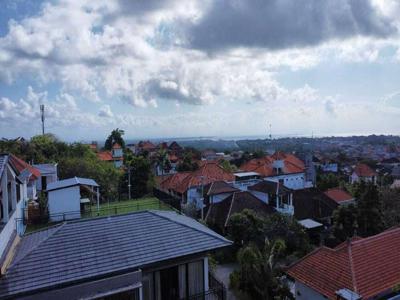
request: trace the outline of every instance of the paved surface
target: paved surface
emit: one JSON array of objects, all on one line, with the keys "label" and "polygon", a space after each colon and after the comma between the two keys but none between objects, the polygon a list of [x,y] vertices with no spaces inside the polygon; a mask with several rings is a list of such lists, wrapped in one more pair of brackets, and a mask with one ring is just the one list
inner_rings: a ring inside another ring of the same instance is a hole
[{"label": "paved surface", "polygon": [[229,290],[229,276],[238,266],[237,264],[231,263],[233,264],[229,264],[217,265],[215,272],[215,274],[216,278],[224,284],[227,289],[227,300],[235,300],[237,299],[231,290]]}]

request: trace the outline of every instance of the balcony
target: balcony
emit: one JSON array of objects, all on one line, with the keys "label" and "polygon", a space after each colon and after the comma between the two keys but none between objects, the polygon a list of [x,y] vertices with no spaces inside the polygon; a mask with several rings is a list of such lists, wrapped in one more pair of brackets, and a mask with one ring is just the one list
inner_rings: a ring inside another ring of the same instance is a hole
[{"label": "balcony", "polygon": [[281,203],[277,209],[280,213],[292,215],[294,214],[294,206],[289,205],[284,203],[282,203],[282,205]]}]

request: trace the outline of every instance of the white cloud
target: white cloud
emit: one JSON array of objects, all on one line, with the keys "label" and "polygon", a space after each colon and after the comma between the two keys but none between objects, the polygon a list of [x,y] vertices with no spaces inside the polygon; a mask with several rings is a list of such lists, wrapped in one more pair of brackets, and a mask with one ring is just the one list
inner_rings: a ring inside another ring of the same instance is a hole
[{"label": "white cloud", "polygon": [[111,111],[111,107],[108,105],[103,105],[100,109],[99,114],[98,114],[100,117],[111,118],[114,116],[113,112]]}]

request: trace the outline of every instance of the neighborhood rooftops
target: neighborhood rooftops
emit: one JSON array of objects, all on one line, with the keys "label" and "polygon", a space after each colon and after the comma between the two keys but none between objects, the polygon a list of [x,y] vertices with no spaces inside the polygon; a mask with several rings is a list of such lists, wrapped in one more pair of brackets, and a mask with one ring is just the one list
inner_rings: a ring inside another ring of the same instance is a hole
[{"label": "neighborhood rooftops", "polygon": [[[295,156],[291,154],[287,154],[282,152],[276,152],[272,155],[261,158],[253,159],[243,164],[240,168],[241,170],[251,172],[255,172],[265,177],[274,176],[281,174],[288,174],[301,173],[305,171],[305,167],[304,162]],[[282,161],[283,168],[278,172],[274,166],[274,161]]]},{"label": "neighborhood rooftops", "polygon": [[292,277],[330,299],[337,299],[336,295],[339,290],[347,289],[359,295],[364,299],[369,299],[378,295],[383,296],[381,293],[389,292],[399,284],[400,280],[400,226],[386,231],[380,234],[366,238],[356,238],[345,242],[333,249],[325,247],[320,248],[305,257],[294,264],[288,269],[287,273]]},{"label": "neighborhood rooftops", "polygon": [[331,188],[324,192],[324,194],[339,204],[340,204],[345,202],[354,200],[354,198],[352,195],[340,188]]},{"label": "neighborhood rooftops", "polygon": [[0,298],[13,297],[34,293],[38,290],[50,290],[63,286],[68,286],[106,277],[112,274],[122,274],[153,266],[157,263],[189,255],[200,254],[212,250],[231,245],[231,242],[192,219],[173,212],[143,211],[123,215],[68,222],[51,228],[24,236],[16,250],[16,254],[7,271],[0,279]]},{"label": "neighborhood rooftops", "polygon": [[32,179],[38,179],[41,175],[40,171],[36,168],[27,163],[21,159],[12,154],[9,155],[9,160],[12,166],[16,169],[19,174],[23,172],[26,168],[32,175]]},{"label": "neighborhood rooftops", "polygon": [[66,179],[49,183],[47,186],[47,191],[55,190],[73,186],[78,185],[84,185],[98,187],[99,185],[92,179],[76,177]]},{"label": "neighborhood rooftops", "polygon": [[376,176],[377,174],[372,168],[367,165],[363,163],[360,163],[355,166],[354,171],[355,174],[360,177],[369,177]]},{"label": "neighborhood rooftops", "polygon": [[205,186],[204,189],[205,193],[209,196],[214,195],[225,193],[231,193],[239,191],[240,190],[236,188],[224,181],[215,181]]}]

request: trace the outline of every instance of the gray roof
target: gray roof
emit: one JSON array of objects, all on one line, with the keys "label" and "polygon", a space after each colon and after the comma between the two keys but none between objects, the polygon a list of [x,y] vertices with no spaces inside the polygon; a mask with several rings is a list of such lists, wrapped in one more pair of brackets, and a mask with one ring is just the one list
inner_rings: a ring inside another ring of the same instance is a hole
[{"label": "gray roof", "polygon": [[15,257],[5,275],[0,278],[0,298],[14,297],[23,293],[27,294],[32,293],[39,289],[50,289],[62,285],[67,286],[74,283],[89,281],[95,277],[100,278],[115,273],[122,273],[154,265],[160,262],[188,255],[197,254],[231,245],[231,242],[192,219],[173,212],[143,211],[123,215],[85,220],[67,222],[51,228],[24,236],[17,248]]},{"label": "gray roof", "polygon": [[42,174],[52,174],[57,173],[57,164],[34,164],[33,166],[38,169],[41,173]]},{"label": "gray roof", "polygon": [[6,165],[7,164],[8,156],[7,154],[0,154],[0,178],[1,178]]},{"label": "gray roof", "polygon": [[66,179],[53,182],[48,184],[47,187],[47,191],[48,191],[65,188],[72,186],[78,185],[82,185],[93,186],[98,187],[99,185],[92,179],[76,177]]}]

